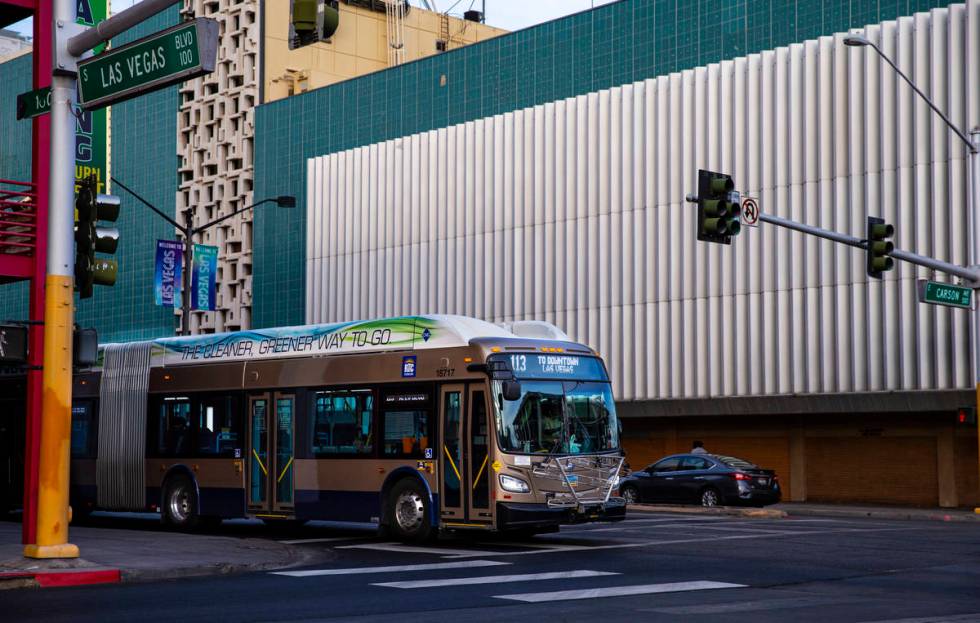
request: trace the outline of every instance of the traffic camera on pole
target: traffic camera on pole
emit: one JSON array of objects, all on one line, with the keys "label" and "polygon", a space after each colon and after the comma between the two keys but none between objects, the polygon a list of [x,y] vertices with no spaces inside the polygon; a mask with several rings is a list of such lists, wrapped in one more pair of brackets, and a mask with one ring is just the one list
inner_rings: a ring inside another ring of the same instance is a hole
[{"label": "traffic camera on pole", "polygon": [[697,203],[698,207],[698,223],[697,240],[702,241],[730,244],[732,236],[738,235],[741,227],[739,217],[741,208],[739,194],[734,189],[734,182],[730,175],[703,170],[699,170]]},{"label": "traffic camera on pole", "polygon": [[75,289],[79,292],[80,298],[90,298],[93,294],[93,285],[114,286],[119,269],[115,260],[96,257],[96,253],[113,254],[117,248],[119,233],[115,227],[98,226],[98,221],[116,222],[119,214],[120,202],[118,196],[98,194],[98,183],[96,178],[91,177],[84,181],[76,197],[76,215],[75,238],[76,247],[75,264]]},{"label": "traffic camera on pole", "polygon": [[867,273],[871,278],[881,279],[885,271],[891,270],[894,266],[894,260],[890,255],[894,250],[894,244],[886,239],[894,236],[894,227],[880,218],[868,216],[867,221]]}]

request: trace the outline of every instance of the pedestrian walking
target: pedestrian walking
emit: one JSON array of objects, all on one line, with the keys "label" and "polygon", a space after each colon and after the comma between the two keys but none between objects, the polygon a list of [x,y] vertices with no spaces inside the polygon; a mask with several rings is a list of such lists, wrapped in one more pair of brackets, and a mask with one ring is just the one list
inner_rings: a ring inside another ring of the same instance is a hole
[{"label": "pedestrian walking", "polygon": [[708,453],[703,446],[703,442],[699,440],[695,440],[692,445],[691,454],[706,454]]}]

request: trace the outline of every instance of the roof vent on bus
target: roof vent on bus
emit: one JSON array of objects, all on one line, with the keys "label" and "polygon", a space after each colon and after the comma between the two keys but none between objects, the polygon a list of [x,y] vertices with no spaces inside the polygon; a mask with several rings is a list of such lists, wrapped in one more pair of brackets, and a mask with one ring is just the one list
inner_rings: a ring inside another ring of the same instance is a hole
[{"label": "roof vent on bus", "polygon": [[498,323],[498,325],[514,334],[515,336],[536,339],[544,339],[570,341],[569,336],[556,326],[548,322],[531,320],[521,320],[512,322]]}]

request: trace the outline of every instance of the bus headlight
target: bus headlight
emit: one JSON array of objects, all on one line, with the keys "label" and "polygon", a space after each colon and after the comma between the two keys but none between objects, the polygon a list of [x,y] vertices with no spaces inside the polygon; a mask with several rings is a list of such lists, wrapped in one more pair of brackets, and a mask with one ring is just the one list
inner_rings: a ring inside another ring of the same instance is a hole
[{"label": "bus headlight", "polygon": [[505,491],[517,493],[526,493],[530,492],[530,488],[527,482],[521,479],[504,474],[499,474],[499,481],[501,486]]}]

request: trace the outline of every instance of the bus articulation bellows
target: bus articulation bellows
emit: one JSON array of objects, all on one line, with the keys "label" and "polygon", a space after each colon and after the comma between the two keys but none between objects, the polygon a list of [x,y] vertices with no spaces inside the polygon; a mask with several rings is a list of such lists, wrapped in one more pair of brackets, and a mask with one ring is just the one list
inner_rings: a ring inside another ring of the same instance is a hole
[{"label": "bus articulation bellows", "polygon": [[421,540],[442,529],[550,531],[565,523],[624,518],[625,503],[612,495],[623,460],[615,407],[606,368],[596,353],[545,322],[517,322],[504,327],[461,316],[429,315],[173,338],[102,346],[98,367],[76,374],[73,397],[72,503],[76,513],[93,509],[136,510],[159,509],[165,522],[183,528],[234,517],[256,517],[268,520],[326,520],[376,522],[399,539]]}]

